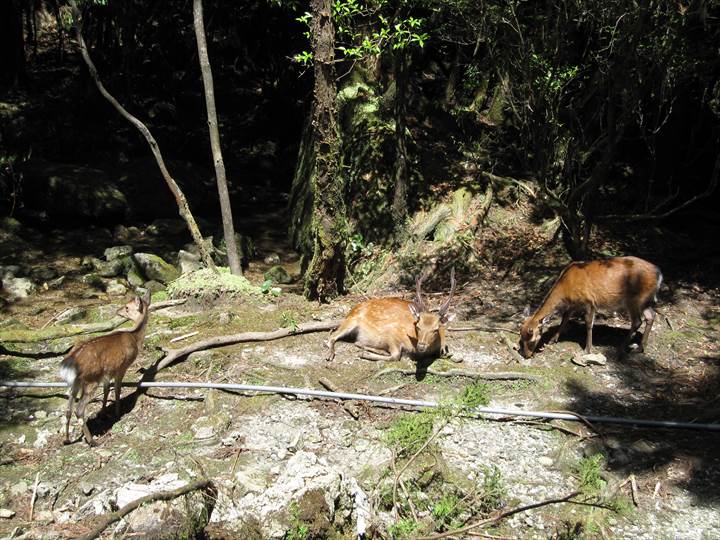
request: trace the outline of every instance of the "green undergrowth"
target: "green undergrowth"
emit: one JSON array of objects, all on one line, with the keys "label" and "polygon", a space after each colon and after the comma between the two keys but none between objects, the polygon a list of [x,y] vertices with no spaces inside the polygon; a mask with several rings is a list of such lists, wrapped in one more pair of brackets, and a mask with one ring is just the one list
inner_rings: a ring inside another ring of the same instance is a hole
[{"label": "green undergrowth", "polygon": [[218,267],[218,274],[206,268],[185,274],[168,284],[167,293],[172,298],[183,298],[187,297],[204,298],[215,298],[223,296],[235,297],[240,296],[257,296],[261,295],[260,287],[253,285],[244,277],[231,274],[228,267]]}]

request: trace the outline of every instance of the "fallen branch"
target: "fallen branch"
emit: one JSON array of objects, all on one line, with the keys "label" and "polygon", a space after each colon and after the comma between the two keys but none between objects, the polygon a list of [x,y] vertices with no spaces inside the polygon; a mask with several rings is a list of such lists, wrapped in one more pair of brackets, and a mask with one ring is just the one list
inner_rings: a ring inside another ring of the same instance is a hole
[{"label": "fallen branch", "polygon": [[[352,402],[348,401],[342,401],[342,405],[346,412],[356,420],[358,420],[360,415],[356,407]],[[317,381],[328,390],[335,392],[341,392],[342,390],[340,389],[330,381],[325,378],[321,378]]]},{"label": "fallen branch", "polygon": [[[128,321],[125,317],[115,317],[104,322],[81,325],[62,325],[54,327],[31,330],[8,330],[0,332],[0,343],[33,343],[45,341],[49,341],[86,334],[92,334],[112,331]],[[187,299],[177,299],[158,302],[150,305],[150,311],[155,311],[167,307],[177,305],[184,303]]]},{"label": "fallen branch", "polygon": [[[464,377],[488,380],[522,380],[539,381],[540,377],[534,375],[517,372],[476,372],[464,370],[453,369],[446,371],[439,371],[428,369],[426,373],[432,375],[444,377]],[[409,376],[417,374],[415,370],[398,368],[386,368],[375,373],[372,377],[379,377],[385,375],[396,373]]]},{"label": "fallen branch", "polygon": [[464,527],[450,531],[433,535],[420,537],[415,540],[436,540],[442,538],[446,538],[470,531],[477,528],[492,524],[518,513],[524,512],[533,509],[554,504],[575,502],[570,500],[580,494],[578,490],[558,499],[551,499],[523,506],[517,507],[501,513],[495,517],[484,519]]},{"label": "fallen branch", "polygon": [[215,337],[199,341],[181,349],[164,348],[165,355],[154,368],[159,371],[176,360],[197,351],[245,342],[270,341],[286,337],[308,333],[331,330],[335,328],[340,324],[341,320],[326,321],[300,324],[293,328],[281,328],[277,330],[269,332],[249,332]]},{"label": "fallen branch", "polygon": [[483,325],[470,325],[468,326],[456,326],[446,328],[447,331],[452,332],[479,331],[487,332],[491,333],[498,332],[502,332],[517,333],[516,330],[504,327],[489,326]]},{"label": "fallen branch", "polygon": [[131,502],[115,512],[110,513],[103,516],[99,525],[86,534],[78,538],[78,540],[91,540],[99,537],[108,526],[118,521],[139,507],[149,502],[171,500],[197,490],[204,490],[211,486],[210,480],[202,479],[188,484],[174,490],[152,493],[144,496]]}]

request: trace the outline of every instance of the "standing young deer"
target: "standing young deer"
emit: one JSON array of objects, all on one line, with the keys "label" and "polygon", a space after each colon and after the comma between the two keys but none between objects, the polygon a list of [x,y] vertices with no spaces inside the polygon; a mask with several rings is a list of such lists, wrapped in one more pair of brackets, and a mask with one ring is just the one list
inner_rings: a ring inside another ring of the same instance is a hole
[{"label": "standing young deer", "polygon": [[445,352],[445,324],[455,317],[447,312],[455,290],[454,268],[451,272],[451,285],[448,297],[436,313],[429,310],[423,301],[421,288],[423,279],[416,280],[416,300],[409,301],[398,298],[384,298],[370,299],[355,306],[341,324],[331,335],[327,343],[329,347],[327,361],[332,361],[335,355],[335,341],[350,342],[363,349],[360,357],[369,360],[399,360],[404,352],[415,357],[436,357]]},{"label": "standing young deer", "polygon": [[574,262],[565,267],[539,308],[522,323],[520,345],[522,355],[527,358],[532,356],[543,332],[543,326],[554,312],[562,313],[562,321],[549,343],[555,343],[566,326],[570,315],[574,312],[584,312],[587,334],[585,352],[590,354],[592,347],[592,331],[596,310],[612,311],[625,309],[631,317],[631,329],[619,349],[620,353],[624,351],[644,320],[646,324],[639,351],[644,351],[655,318],[654,303],[663,278],[659,268],[653,264],[637,257],[616,257],[588,262]]},{"label": "standing young deer", "polygon": [[134,323],[131,328],[117,331],[76,344],[61,362],[60,375],[70,385],[66,415],[65,444],[69,443],[69,427],[75,401],[78,393],[82,391],[76,410],[76,416],[82,423],[82,429],[87,442],[91,447],[96,444],[85,420],[85,408],[92,398],[100,382],[103,382],[103,398],[101,412],[105,409],[110,387],[110,380],[114,379],[115,415],[120,416],[120,401],[121,385],[125,372],[138,355],[142,347],[148,320],[150,293],[148,290],[142,298],[137,297],[118,310],[117,314],[130,320]]}]

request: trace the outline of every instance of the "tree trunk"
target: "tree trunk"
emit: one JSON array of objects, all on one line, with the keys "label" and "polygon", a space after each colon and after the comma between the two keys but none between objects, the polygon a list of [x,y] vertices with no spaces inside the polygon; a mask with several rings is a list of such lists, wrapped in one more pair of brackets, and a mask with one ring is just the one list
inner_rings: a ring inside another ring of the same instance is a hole
[{"label": "tree trunk", "polygon": [[345,272],[345,243],[347,224],[342,180],[339,175],[340,141],[337,123],[336,100],[336,86],[333,66],[334,56],[334,28],[332,20],[332,0],[311,0],[312,20],[312,45],[314,57],[314,104],[312,126],[315,133],[313,173],[311,177],[311,188],[313,199],[312,237],[313,253],[305,277],[305,295],[310,299],[325,301],[342,292]]},{"label": "tree trunk", "polygon": [[407,97],[407,56],[404,48],[396,51],[394,68],[396,89],[394,103],[395,129],[395,169],[394,174],[395,186],[392,210],[393,220],[396,233],[400,231],[404,225],[408,214],[407,202],[408,192],[408,178],[406,129],[407,131],[406,117],[407,109],[406,105]]},{"label": "tree trunk", "polygon": [[183,192],[168,172],[158,145],[148,128],[138,119],[132,115],[109,93],[100,80],[97,70],[89,55],[88,49],[81,32],[81,15],[75,0],[68,0],[71,8],[73,17],[73,25],[82,56],[88,68],[90,74],[98,89],[105,99],[124,117],[140,131],[148,143],[163,177],[176,200],[180,216],[185,220],[194,241],[198,247],[204,264],[213,271],[217,271],[201,235]]},{"label": "tree trunk", "polygon": [[237,249],[231,205],[228,190],[225,170],[220,143],[215,101],[213,80],[204,28],[202,0],[193,0],[193,10],[194,26],[204,87],[211,146],[220,202],[223,227],[229,265],[232,274],[243,275]]},{"label": "tree trunk", "polygon": [[7,83],[13,86],[25,82],[26,77],[25,64],[25,48],[22,24],[22,11],[18,11],[15,0],[0,0],[0,51],[0,82]]}]

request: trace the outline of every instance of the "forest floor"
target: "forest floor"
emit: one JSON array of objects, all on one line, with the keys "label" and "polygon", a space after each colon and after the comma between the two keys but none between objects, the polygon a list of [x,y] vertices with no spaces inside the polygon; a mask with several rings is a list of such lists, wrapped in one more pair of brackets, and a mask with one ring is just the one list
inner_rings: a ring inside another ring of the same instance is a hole
[{"label": "forest floor", "polygon": [[[179,389],[153,389],[136,393],[125,387],[120,419],[99,411],[99,399],[90,404],[90,426],[100,446],[90,449],[83,441],[62,445],[66,397],[57,390],[3,391],[0,400],[0,506],[10,517],[0,517],[0,537],[73,538],[88,531],[99,515],[111,511],[120,488],[169,478],[210,477],[217,489],[205,538],[309,538],[310,520],[290,502],[318,487],[338,502],[354,478],[375,509],[370,525],[399,537],[413,538],[428,530],[441,530],[440,501],[455,496],[454,524],[469,523],[496,510],[561,497],[581,488],[586,493],[577,500],[613,502],[601,506],[556,504],[517,514],[488,531],[499,538],[627,538],[720,539],[720,433],[686,430],[644,429],[606,424],[530,422],[519,417],[499,417],[434,419],[437,432],[416,472],[408,471],[401,499],[416,501],[401,521],[393,517],[386,486],[396,459],[387,438],[401,419],[419,414],[356,402],[351,413],[341,402],[279,395]],[[661,420],[716,422],[719,417],[720,291],[702,270],[702,260],[689,267],[662,266],[671,289],[661,291],[659,307],[669,322],[658,316],[646,352],[618,358],[613,347],[622,340],[629,322],[620,315],[607,314],[596,322],[595,349],[607,356],[605,365],[578,365],[585,329],[578,320],[557,344],[543,347],[531,360],[520,361],[509,345],[516,343],[522,309],[528,301],[537,302],[565,262],[559,248],[543,249],[549,238],[514,213],[497,208],[482,239],[484,272],[460,278],[453,308],[458,316],[450,327],[477,326],[485,329],[448,332],[449,357],[432,362],[431,371],[512,372],[536,376],[536,380],[488,381],[483,389],[491,406]],[[322,389],[321,378],[343,391],[421,400],[451,401],[473,382],[473,378],[426,373],[407,357],[395,364],[360,360],[353,345],[338,343],[335,361],[326,363],[325,334],[315,333],[261,343],[246,343],[199,352],[156,374],[155,381],[211,381]],[[268,331],[297,323],[341,318],[363,296],[352,294],[326,306],[305,301],[294,283],[275,299],[265,296],[192,302],[152,312],[144,349],[134,367],[150,366],[173,338],[198,332],[172,346],[183,346],[206,337],[249,331]],[[3,324],[39,328],[70,305],[89,308],[89,318],[107,316],[108,306],[123,302],[99,292],[88,296],[79,261],[117,243],[108,235],[89,236],[85,230],[32,234],[29,229],[17,235],[3,232],[0,264],[52,266],[68,278],[62,288],[45,290],[1,309]],[[41,358],[0,355],[0,379],[58,381],[58,355]],[[299,275],[298,258],[273,237],[258,243],[258,255],[245,275],[259,286],[268,252],[275,251],[290,275]],[[353,538],[354,508],[337,503],[328,520],[335,524],[330,538]],[[483,515],[476,501],[495,499]],[[423,469],[433,471],[435,481],[421,482]],[[595,462],[600,480],[586,479]],[[429,301],[439,303],[444,290],[436,290]],[[132,367],[125,381],[141,378]],[[618,241],[614,250],[628,251]]]}]

